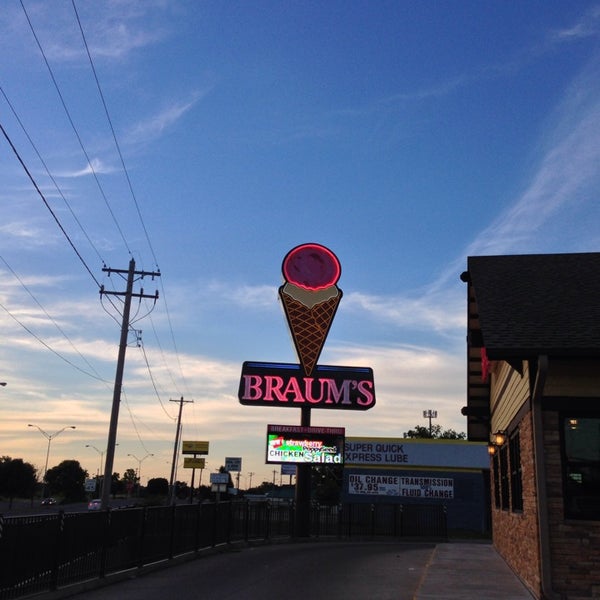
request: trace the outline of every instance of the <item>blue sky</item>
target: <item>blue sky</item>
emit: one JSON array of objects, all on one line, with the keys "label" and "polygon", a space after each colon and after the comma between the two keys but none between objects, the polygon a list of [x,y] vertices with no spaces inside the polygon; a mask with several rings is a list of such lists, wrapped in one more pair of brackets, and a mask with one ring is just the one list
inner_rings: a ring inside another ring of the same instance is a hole
[{"label": "blue sky", "polygon": [[459,409],[466,403],[466,289],[459,279],[469,255],[598,251],[600,232],[600,4],[589,2],[328,2],[62,1],[5,0],[0,16],[0,122],[7,136],[0,137],[1,381],[0,454],[23,458],[43,470],[47,442],[28,422],[51,434],[69,424],[77,427],[53,439],[49,466],[74,457],[92,474],[99,468],[99,455],[106,447],[121,318],[99,293],[98,282],[110,290],[124,289],[122,281],[101,271],[103,266],[125,270],[132,256],[138,269],[161,270],[160,280],[142,282],[146,293],[160,292],[158,304],[136,307],[141,344],[131,336],[127,355],[115,471],[142,466],[142,477],[169,476],[178,398],[185,397],[183,439],[211,441],[207,469],[216,470],[228,456],[243,456],[242,484],[273,479],[264,459],[266,423],[299,424],[299,411],[241,406],[235,396],[243,360],[297,361],[277,295],[284,255],[297,244],[315,241],[334,250],[343,268],[338,286],[345,292],[319,363],[374,368],[378,405],[365,413],[313,410],[312,424],[345,426],[348,435],[397,437],[416,424],[426,424],[421,411],[436,408],[441,426],[467,430]]}]

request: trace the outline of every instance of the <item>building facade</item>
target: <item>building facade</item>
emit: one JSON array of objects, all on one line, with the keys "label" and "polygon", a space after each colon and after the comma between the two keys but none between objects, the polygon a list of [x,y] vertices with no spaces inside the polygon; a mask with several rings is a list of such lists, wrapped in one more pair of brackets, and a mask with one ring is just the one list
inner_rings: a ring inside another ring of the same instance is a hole
[{"label": "building facade", "polygon": [[600,598],[600,253],[568,254],[469,257],[467,270],[461,277],[468,285],[468,400],[463,412],[468,418],[468,439],[490,442],[492,525],[494,546],[537,598],[554,599]]}]

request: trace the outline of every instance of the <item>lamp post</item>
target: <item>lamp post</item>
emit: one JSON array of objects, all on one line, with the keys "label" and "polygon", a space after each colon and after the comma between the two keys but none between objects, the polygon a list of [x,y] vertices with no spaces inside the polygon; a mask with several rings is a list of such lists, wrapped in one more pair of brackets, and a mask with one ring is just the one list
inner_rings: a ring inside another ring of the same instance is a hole
[{"label": "lamp post", "polygon": [[104,482],[104,478],[103,477],[101,481],[100,479],[100,472],[102,471],[104,451],[99,450],[98,448],[91,444],[86,444],[85,447],[90,447],[94,449],[100,456],[100,464],[99,468],[97,472],[96,480],[101,482],[99,488],[99,496],[101,496]]},{"label": "lamp post", "polygon": [[28,427],[32,427],[37,428],[44,437],[48,440],[44,471],[42,493],[43,498],[45,494],[45,479],[48,466],[51,441],[67,429],[76,429],[76,426],[66,426],[51,435],[49,434],[38,426],[34,424],[28,424]]},{"label": "lamp post", "polygon": [[128,456],[135,458],[134,459],[138,461],[137,480],[138,478],[138,497],[139,495],[141,484],[141,465],[143,461],[147,458],[155,455],[151,453],[147,453],[143,458],[139,459],[136,455],[132,454],[128,454]]}]

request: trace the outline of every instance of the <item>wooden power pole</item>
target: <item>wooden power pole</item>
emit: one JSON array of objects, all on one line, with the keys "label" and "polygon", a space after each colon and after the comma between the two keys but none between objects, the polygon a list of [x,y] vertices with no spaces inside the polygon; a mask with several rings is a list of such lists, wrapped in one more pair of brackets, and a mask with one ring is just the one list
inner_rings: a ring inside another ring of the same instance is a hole
[{"label": "wooden power pole", "polygon": [[102,510],[108,508],[112,482],[112,475],[116,442],[120,401],[129,327],[129,322],[132,298],[152,298],[155,302],[158,298],[158,290],[152,295],[145,294],[142,288],[139,293],[133,293],[133,285],[137,277],[142,278],[146,276],[156,277],[160,276],[160,272],[135,271],[135,260],[131,258],[128,270],[111,269],[104,267],[103,271],[109,273],[127,274],[126,292],[106,291],[103,285],[99,294],[124,296],[124,303],[119,350],[114,387],[112,407],[109,429],[104,472],[104,481],[102,490],[101,505]]}]

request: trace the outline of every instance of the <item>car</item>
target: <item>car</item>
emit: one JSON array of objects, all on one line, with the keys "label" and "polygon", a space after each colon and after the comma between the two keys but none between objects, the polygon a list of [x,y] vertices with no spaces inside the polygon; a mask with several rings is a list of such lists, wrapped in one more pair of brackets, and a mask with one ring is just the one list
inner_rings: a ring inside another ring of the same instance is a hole
[{"label": "car", "polygon": [[55,505],[56,503],[55,499],[51,497],[47,497],[49,498],[44,498],[41,503],[42,506],[46,506]]},{"label": "car", "polygon": [[89,501],[88,506],[88,511],[96,511],[101,510],[101,507],[102,503],[101,499],[93,499]]}]

